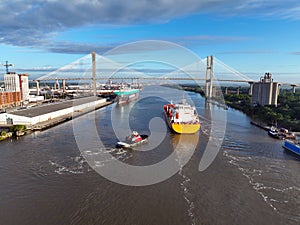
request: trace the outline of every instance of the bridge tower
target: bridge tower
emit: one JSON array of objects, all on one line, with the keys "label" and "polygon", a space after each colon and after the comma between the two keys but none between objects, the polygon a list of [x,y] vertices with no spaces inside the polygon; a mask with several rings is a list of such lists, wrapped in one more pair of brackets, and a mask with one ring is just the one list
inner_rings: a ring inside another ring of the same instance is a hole
[{"label": "bridge tower", "polygon": [[213,56],[208,56],[207,59],[206,77],[206,99],[208,99],[212,98],[213,94]]},{"label": "bridge tower", "polygon": [[293,84],[291,85],[292,89],[292,93],[295,94],[296,93],[296,89],[297,85]]},{"label": "bridge tower", "polygon": [[93,50],[92,55],[92,75],[93,79],[92,77],[93,81],[93,95],[95,96],[97,95],[96,90],[96,54]]}]

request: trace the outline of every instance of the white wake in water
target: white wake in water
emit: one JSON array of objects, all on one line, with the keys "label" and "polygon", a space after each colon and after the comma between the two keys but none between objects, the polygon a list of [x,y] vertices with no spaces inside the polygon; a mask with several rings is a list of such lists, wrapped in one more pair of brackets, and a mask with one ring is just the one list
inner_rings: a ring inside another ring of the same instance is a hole
[{"label": "white wake in water", "polygon": [[250,147],[245,144],[226,139],[223,148],[223,155],[228,159],[228,163],[238,168],[239,171],[245,176],[252,187],[262,198],[266,204],[272,208],[277,213],[291,220],[298,222],[300,221],[300,188],[290,176],[290,170],[286,168],[284,159],[278,159],[261,156],[245,156],[244,152]]},{"label": "white wake in water", "polygon": [[82,174],[91,170],[86,166],[86,162],[84,158],[82,156],[78,156],[76,157],[71,157],[69,161],[61,162],[60,163],[49,160],[50,165],[55,168],[54,172],[61,175],[64,174]]},{"label": "white wake in water", "polygon": [[183,180],[180,184],[180,186],[183,191],[183,197],[185,200],[188,206],[187,212],[189,217],[191,221],[191,225],[195,225],[196,223],[194,211],[194,202],[189,198],[190,192],[190,191],[187,185],[190,181],[190,178],[183,174],[183,172],[182,167],[179,172],[179,174],[182,178]]},{"label": "white wake in water", "polygon": [[[79,156],[73,157],[69,157],[68,159],[61,162],[57,162],[54,160],[49,160],[49,164],[53,167],[55,168],[54,172],[61,175],[66,174],[81,174],[92,171],[92,169],[88,164],[87,160],[80,154]],[[108,149],[104,149],[105,153],[112,153],[111,158],[104,160],[96,160],[94,162],[96,167],[100,167],[104,166],[107,162],[114,160],[118,160],[125,161],[133,156],[130,152],[123,149],[109,148]],[[98,152],[93,151],[89,150],[83,151],[83,153],[88,156],[95,156],[95,160],[96,158],[96,156],[100,154],[100,151]]]},{"label": "white wake in water", "polygon": [[177,157],[176,161],[177,161],[180,167],[178,174],[182,179],[182,182],[180,182],[180,188],[182,189],[183,193],[183,197],[185,201],[187,204],[187,212],[189,219],[190,217],[191,225],[195,225],[196,223],[196,219],[194,211],[195,211],[195,208],[193,200],[191,198],[192,194],[188,186],[188,184],[191,180],[190,179],[187,175],[184,174],[183,167],[184,166],[183,163],[185,155],[185,151],[188,151],[188,147],[192,147],[188,145],[191,144],[193,145],[193,143],[188,143],[190,144],[184,143],[179,143],[179,146],[177,146],[177,150],[176,151]]}]

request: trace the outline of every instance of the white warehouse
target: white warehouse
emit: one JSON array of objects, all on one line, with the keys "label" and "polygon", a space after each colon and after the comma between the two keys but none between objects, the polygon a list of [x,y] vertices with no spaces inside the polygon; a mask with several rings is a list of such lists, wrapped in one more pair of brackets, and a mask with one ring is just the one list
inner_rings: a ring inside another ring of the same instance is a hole
[{"label": "white warehouse", "polygon": [[95,99],[95,97],[88,97],[84,98],[73,100],[39,106],[33,108],[22,110],[17,111],[9,113],[0,113],[0,125],[14,124],[15,125],[26,125],[28,126],[51,120],[60,117],[68,115],[72,115],[73,113],[83,111],[92,110],[99,107],[105,103],[107,99],[99,98]]}]

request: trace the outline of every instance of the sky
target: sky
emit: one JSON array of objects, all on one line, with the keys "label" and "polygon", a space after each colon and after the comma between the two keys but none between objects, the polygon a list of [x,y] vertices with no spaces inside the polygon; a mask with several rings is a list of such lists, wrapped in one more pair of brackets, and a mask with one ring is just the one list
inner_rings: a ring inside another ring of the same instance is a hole
[{"label": "sky", "polygon": [[[190,50],[202,59],[211,54],[232,68],[256,80],[266,72],[272,72],[275,81],[296,83],[300,85],[300,0],[294,0],[153,0],[88,0],[74,0],[70,1],[58,0],[1,0],[0,9],[0,63],[4,64],[7,61],[14,64],[14,68],[9,70],[26,72],[34,77],[38,77],[69,64],[93,51],[100,55],[104,54],[118,46],[138,41],[153,40],[172,42]],[[5,73],[5,67],[1,67],[0,73]]]}]

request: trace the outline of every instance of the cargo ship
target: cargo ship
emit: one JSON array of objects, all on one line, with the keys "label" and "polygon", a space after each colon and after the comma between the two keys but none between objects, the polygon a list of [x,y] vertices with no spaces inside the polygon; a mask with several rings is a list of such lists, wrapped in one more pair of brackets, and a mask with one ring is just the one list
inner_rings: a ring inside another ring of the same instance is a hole
[{"label": "cargo ship", "polygon": [[175,104],[172,103],[164,105],[164,112],[166,121],[170,129],[176,133],[183,134],[192,134],[197,132],[200,128],[200,124],[199,117],[197,113],[196,108],[190,105],[183,99],[181,103]]},{"label": "cargo ship", "polygon": [[115,89],[114,94],[116,97],[117,104],[123,105],[121,104],[126,104],[135,100],[138,99],[139,95],[140,89],[123,88],[125,89],[116,90]]}]

